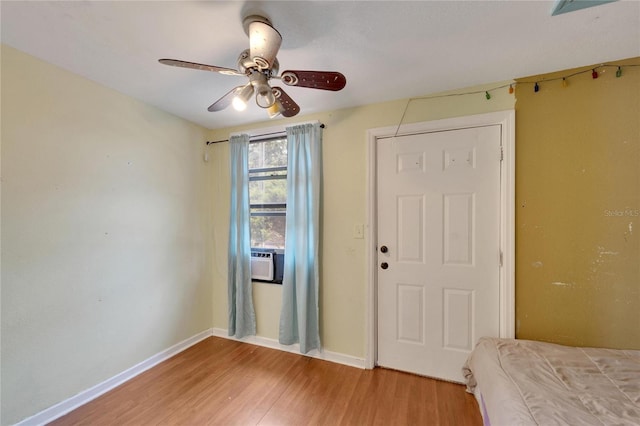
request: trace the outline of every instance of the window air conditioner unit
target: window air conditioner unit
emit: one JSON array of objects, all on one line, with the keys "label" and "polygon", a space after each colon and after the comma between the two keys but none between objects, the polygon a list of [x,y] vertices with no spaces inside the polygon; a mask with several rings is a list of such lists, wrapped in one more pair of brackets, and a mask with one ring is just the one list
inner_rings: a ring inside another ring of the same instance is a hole
[{"label": "window air conditioner unit", "polygon": [[263,252],[251,251],[251,277],[256,280],[273,281],[274,279],[274,252]]}]

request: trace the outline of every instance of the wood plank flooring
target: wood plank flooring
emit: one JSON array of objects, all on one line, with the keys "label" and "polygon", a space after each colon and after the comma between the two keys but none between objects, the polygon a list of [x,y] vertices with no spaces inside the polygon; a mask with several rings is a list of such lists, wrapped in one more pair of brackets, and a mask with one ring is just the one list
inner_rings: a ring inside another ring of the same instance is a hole
[{"label": "wood plank flooring", "polygon": [[475,398],[464,391],[464,386],[385,369],[363,370],[338,364],[212,336],[50,424],[58,426],[67,425],[347,425],[436,425],[481,426],[482,422]]}]

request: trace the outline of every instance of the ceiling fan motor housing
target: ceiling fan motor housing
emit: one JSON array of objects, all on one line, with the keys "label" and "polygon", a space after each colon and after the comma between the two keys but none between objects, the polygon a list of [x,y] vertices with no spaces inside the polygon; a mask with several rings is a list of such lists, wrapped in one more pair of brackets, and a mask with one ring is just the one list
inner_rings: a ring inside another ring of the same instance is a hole
[{"label": "ceiling fan motor housing", "polygon": [[278,31],[272,26],[269,20],[261,16],[252,15],[244,18],[243,25],[250,39],[250,48],[249,57],[260,70],[271,69],[276,58],[277,53],[281,45],[282,37]]},{"label": "ceiling fan motor housing", "polygon": [[250,57],[250,53],[249,49],[244,49],[241,53],[238,58],[237,65],[238,71],[243,74],[249,75],[250,74],[249,70],[256,68],[260,70],[265,74],[268,79],[275,75],[279,72],[279,63],[276,57],[273,59],[271,67],[266,69],[262,68],[256,64],[256,61]]}]

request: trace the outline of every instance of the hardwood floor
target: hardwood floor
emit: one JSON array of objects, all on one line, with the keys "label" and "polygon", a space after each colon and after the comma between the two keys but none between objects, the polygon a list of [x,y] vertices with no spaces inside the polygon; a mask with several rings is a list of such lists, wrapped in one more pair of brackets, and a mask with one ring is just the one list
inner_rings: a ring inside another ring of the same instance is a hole
[{"label": "hardwood floor", "polygon": [[386,369],[363,370],[338,364],[212,336],[50,424],[55,425],[338,425],[445,425],[467,426],[483,425],[475,399],[459,385]]}]

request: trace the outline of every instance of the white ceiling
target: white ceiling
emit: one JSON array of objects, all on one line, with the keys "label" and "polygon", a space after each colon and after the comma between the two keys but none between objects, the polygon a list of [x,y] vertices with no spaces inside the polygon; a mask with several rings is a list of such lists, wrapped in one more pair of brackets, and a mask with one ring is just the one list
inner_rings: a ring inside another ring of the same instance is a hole
[{"label": "white ceiling", "polygon": [[171,58],[235,68],[238,54],[249,45],[242,26],[242,17],[257,13],[268,17],[284,38],[278,57],[281,69],[333,70],[342,72],[347,77],[347,86],[340,93],[292,87],[286,91],[301,107],[303,114],[411,97],[553,71],[640,56],[640,1],[622,0],[552,17],[553,1],[331,1],[271,1],[253,2],[231,1],[114,1],[88,2],[70,1],[18,2],[1,1],[1,42],[205,127],[215,128],[266,120],[267,114],[254,104],[241,114],[230,108],[221,112],[209,113],[206,108],[233,87],[245,83],[245,78],[160,65],[156,59]]}]

